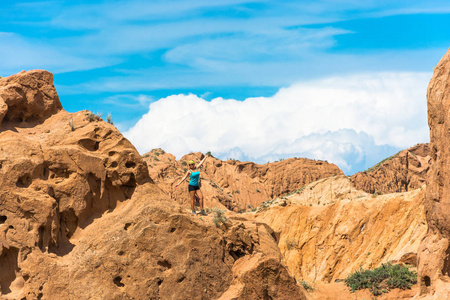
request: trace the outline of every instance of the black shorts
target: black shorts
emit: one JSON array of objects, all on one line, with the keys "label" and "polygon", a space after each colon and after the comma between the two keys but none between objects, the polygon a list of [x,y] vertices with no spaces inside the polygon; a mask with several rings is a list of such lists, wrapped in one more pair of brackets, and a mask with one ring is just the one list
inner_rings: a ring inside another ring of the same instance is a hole
[{"label": "black shorts", "polygon": [[195,191],[200,189],[200,187],[198,186],[188,185],[188,191]]}]

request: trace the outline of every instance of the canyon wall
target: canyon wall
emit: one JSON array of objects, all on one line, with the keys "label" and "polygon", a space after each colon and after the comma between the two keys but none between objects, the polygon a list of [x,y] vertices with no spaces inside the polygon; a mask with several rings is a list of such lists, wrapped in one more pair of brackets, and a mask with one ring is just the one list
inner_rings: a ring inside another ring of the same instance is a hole
[{"label": "canyon wall", "polygon": [[425,204],[426,216],[428,227],[426,238],[422,241],[419,254],[419,279],[421,296],[428,296],[434,299],[450,299],[450,293],[450,149],[449,145],[450,137],[450,50],[443,57],[435,69],[427,91],[428,113],[428,120],[430,131],[431,165],[427,180],[427,190]]},{"label": "canyon wall", "polygon": [[380,195],[371,195],[355,189],[348,178],[344,176],[337,176],[309,184],[299,193],[275,200],[269,206],[258,209],[256,213],[247,213],[248,217],[269,225],[279,237],[279,246],[288,267],[297,280],[312,282],[320,281],[329,283],[343,279],[360,268],[372,269],[388,261],[404,262],[415,266],[419,244],[427,230],[423,205],[425,190],[419,189],[409,192]]}]

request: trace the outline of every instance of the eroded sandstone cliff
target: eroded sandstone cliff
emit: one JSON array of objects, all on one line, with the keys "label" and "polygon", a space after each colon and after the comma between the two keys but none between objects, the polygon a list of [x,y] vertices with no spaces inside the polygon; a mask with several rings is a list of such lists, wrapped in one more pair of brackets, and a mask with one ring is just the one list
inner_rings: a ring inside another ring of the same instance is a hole
[{"label": "eroded sandstone cliff", "polygon": [[297,280],[332,282],[338,279],[344,279],[359,268],[372,269],[387,261],[402,261],[415,265],[418,246],[426,231],[426,226],[423,205],[425,190],[419,189],[404,193],[395,193],[375,196],[355,189],[348,178],[344,176],[337,176],[309,184],[301,191],[293,195],[275,200],[267,207],[262,207],[254,214],[248,212],[249,216],[272,227],[279,237],[279,246],[288,267]]},{"label": "eroded sandstone cliff", "polygon": [[425,183],[426,177],[430,164],[430,150],[428,144],[419,144],[410,148],[403,150],[381,162],[375,166],[368,170],[354,174],[351,178],[353,184],[356,188],[372,194],[378,192],[383,194],[388,193],[411,191],[420,187]]},{"label": "eroded sandstone cliff", "polygon": [[435,299],[450,299],[450,293],[450,149],[449,145],[450,135],[450,49],[443,57],[435,69],[427,91],[428,113],[428,120],[430,131],[431,165],[427,180],[427,190],[425,204],[426,215],[428,230],[426,238],[422,241],[419,253],[420,294]]},{"label": "eroded sandstone cliff", "polygon": [[[208,206],[223,206],[233,211],[241,211],[256,207],[264,201],[277,197],[301,188],[310,182],[336,175],[344,174],[336,165],[323,161],[312,160],[303,158],[292,158],[281,161],[261,165],[250,162],[241,162],[234,160],[223,161],[210,156],[205,162],[201,170],[202,188]],[[191,159],[198,162],[203,158],[202,153],[194,153],[184,156],[177,162],[174,156],[157,148],[142,156],[149,166],[149,174],[157,184],[177,202],[185,204],[189,203],[185,185],[175,190],[174,186],[187,171],[187,162]]]},{"label": "eroded sandstone cliff", "polygon": [[211,216],[200,218],[191,215],[174,201],[170,200],[150,179],[147,166],[133,146],[112,126],[87,111],[71,114],[62,109],[50,73],[43,71],[31,71],[0,79],[0,91],[2,126],[0,132],[0,182],[2,189],[0,200],[0,299],[216,299],[224,295],[230,295],[229,299],[254,299],[268,297],[284,299],[304,299],[303,291],[281,263],[281,256],[272,230],[266,225],[247,221],[231,220],[219,227],[215,227]]}]

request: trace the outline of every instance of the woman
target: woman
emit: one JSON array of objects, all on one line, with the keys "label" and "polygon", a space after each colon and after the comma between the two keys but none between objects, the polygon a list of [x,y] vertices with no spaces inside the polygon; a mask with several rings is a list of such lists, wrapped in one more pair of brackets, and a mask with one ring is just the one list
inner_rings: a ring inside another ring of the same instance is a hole
[{"label": "woman", "polygon": [[199,199],[200,205],[201,210],[199,214],[202,215],[207,215],[204,210],[203,201],[203,195],[200,189],[200,174],[198,169],[203,163],[206,160],[207,156],[205,156],[198,165],[196,168],[194,160],[189,161],[189,169],[179,183],[175,185],[175,189],[186,179],[189,174],[190,178],[188,189],[191,201],[191,208],[193,214],[197,214],[195,210],[195,195],[197,195]]}]

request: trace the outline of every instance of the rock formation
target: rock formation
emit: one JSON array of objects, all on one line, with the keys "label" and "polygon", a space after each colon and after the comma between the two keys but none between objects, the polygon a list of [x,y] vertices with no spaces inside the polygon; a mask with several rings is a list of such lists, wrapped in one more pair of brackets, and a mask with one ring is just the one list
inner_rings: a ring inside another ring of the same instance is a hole
[{"label": "rock formation", "polygon": [[297,280],[332,282],[337,279],[344,279],[359,268],[372,269],[388,261],[401,261],[416,265],[415,259],[420,242],[426,232],[426,225],[423,204],[425,190],[419,189],[405,193],[397,193],[375,196],[354,189],[346,176],[337,176],[309,184],[296,194],[273,201],[269,206],[258,209],[256,213],[244,214],[269,225],[279,237],[279,246],[288,267]]},{"label": "rock formation", "polygon": [[4,119],[7,121],[27,121],[28,123],[34,121],[40,121],[62,109],[57,93],[53,85],[53,76],[50,72],[34,70],[36,71],[24,72],[4,78],[0,78],[0,126]]},{"label": "rock formation", "polygon": [[2,188],[0,199],[0,299],[215,299],[228,294],[230,299],[269,298],[280,299],[305,299],[303,292],[281,263],[281,256],[272,230],[264,224],[239,220],[230,220],[218,227],[214,225],[213,216],[200,218],[189,214],[155,185],[149,176],[147,166],[133,146],[114,127],[87,111],[70,114],[62,109],[53,86],[51,73],[43,71],[31,71],[0,79],[0,97],[2,105],[2,125],[0,133],[0,181]]},{"label": "rock formation", "polygon": [[[325,162],[300,158],[293,158],[261,165],[250,162],[241,162],[234,160],[223,161],[210,156],[205,162],[201,170],[202,188],[206,198],[206,203],[208,207],[223,206],[233,211],[241,211],[258,206],[262,202],[301,188],[310,182],[336,175],[344,174],[336,165]],[[187,171],[187,162],[191,159],[198,162],[203,157],[201,153],[194,153],[184,156],[177,162],[174,156],[159,149],[155,149],[143,156],[144,160],[148,163],[150,176],[159,186],[175,200],[186,205],[189,201],[186,190],[186,184],[174,190],[174,186]]]},{"label": "rock formation", "polygon": [[390,193],[410,191],[419,188],[425,183],[426,177],[429,167],[429,162],[431,158],[428,144],[418,144],[418,145],[402,151],[388,158],[366,171],[354,174],[351,179],[355,188],[359,189],[372,194],[377,192],[385,194]]},{"label": "rock formation", "polygon": [[435,299],[450,299],[450,293],[450,150],[449,146],[450,134],[450,49],[444,56],[436,67],[432,78],[429,84],[427,93],[428,111],[428,121],[430,129],[431,166],[427,180],[427,190],[425,204],[426,216],[428,227],[426,238],[422,241],[419,254],[419,272],[420,294]]}]

